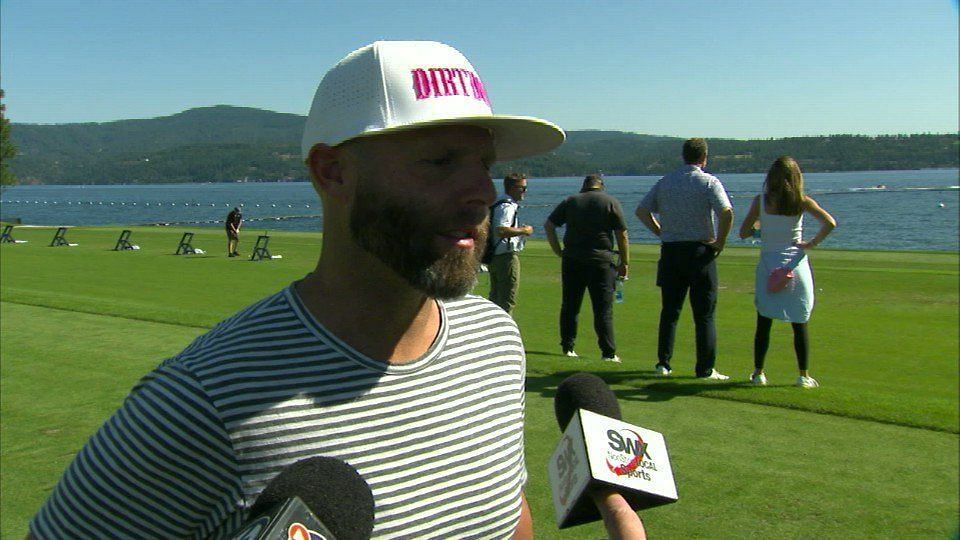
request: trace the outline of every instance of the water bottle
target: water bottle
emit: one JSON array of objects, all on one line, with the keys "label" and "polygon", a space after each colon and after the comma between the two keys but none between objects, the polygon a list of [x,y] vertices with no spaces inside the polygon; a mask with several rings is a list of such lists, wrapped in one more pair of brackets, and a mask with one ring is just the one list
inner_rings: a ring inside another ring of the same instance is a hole
[{"label": "water bottle", "polygon": [[615,296],[615,303],[619,304],[624,302],[624,280],[622,277],[618,277],[616,281]]}]

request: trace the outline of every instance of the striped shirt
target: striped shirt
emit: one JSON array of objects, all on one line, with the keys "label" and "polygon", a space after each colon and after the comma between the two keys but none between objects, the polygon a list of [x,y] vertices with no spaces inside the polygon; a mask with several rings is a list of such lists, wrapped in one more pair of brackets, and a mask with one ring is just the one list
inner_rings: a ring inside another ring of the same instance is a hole
[{"label": "striped shirt", "polygon": [[526,479],[523,451],[525,357],[519,331],[511,318],[494,304],[474,296],[439,303],[442,328],[429,350],[415,362],[394,366],[366,357],[327,331],[307,312],[292,285],[227,319],[143,378],[118,410],[82,448],[32,522],[29,529],[37,538],[200,538],[234,532],[248,517],[246,512],[269,481],[285,467],[301,459],[319,455],[336,457],[355,467],[371,487],[376,502],[374,538],[503,538],[511,536],[520,516],[520,495]]}]

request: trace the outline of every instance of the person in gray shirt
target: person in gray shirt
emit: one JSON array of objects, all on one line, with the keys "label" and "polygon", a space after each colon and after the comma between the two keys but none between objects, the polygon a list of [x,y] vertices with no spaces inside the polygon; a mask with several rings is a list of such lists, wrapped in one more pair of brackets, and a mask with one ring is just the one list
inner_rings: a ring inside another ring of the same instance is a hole
[{"label": "person in gray shirt", "polygon": [[708,150],[706,141],[699,137],[685,141],[682,152],[685,165],[661,178],[641,201],[635,212],[643,224],[662,240],[656,283],[661,288],[662,304],[659,326],[657,373],[666,376],[672,372],[671,361],[677,324],[688,289],[695,326],[697,359],[695,370],[697,377],[716,380],[730,379],[714,368],[716,360],[716,334],[714,316],[717,299],[718,279],[715,259],[723,250],[733,222],[732,206],[721,182],[714,176],[703,171],[707,161]]}]

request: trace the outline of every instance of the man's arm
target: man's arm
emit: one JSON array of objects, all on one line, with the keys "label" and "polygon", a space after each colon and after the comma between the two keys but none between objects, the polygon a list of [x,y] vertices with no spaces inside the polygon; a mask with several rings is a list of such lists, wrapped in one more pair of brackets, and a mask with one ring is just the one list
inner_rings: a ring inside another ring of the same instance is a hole
[{"label": "man's arm", "polygon": [[[191,375],[174,368],[161,368],[144,378],[119,409],[80,450],[30,524],[31,534],[39,538],[66,538],[78,535],[93,538],[127,538],[142,535],[142,523],[155,523],[151,533],[159,537],[191,537],[212,526],[230,512],[241,491],[239,468],[226,430],[203,388]],[[117,519],[103,519],[103,509],[108,509]]]},{"label": "man's arm", "polygon": [[518,227],[502,226],[496,228],[497,235],[501,238],[508,238],[518,236],[528,236],[532,235],[534,231],[533,226],[528,225]]},{"label": "man's arm", "polygon": [[502,200],[495,204],[491,213],[491,219],[493,223],[497,238],[502,239],[520,236],[529,236],[533,234],[533,227],[528,225],[512,227],[516,220],[516,214],[519,205]]},{"label": "man's arm", "polygon": [[733,210],[730,206],[720,211],[718,215],[718,233],[717,238],[705,243],[710,247],[718,254],[724,249],[727,236],[728,236],[731,230],[734,218]]},{"label": "man's arm", "polygon": [[556,226],[549,218],[544,224],[544,230],[549,244],[554,253],[559,257],[562,257],[562,250],[556,232]]},{"label": "man's arm", "polygon": [[618,276],[622,278],[628,278],[629,260],[630,255],[629,250],[629,246],[628,233],[626,229],[615,230],[615,235],[618,246],[620,257],[620,264],[618,267]]},{"label": "man's arm", "polygon": [[635,212],[635,214],[639,219],[655,236],[660,237],[662,232],[660,224],[654,215],[649,210],[642,206],[638,206]]}]

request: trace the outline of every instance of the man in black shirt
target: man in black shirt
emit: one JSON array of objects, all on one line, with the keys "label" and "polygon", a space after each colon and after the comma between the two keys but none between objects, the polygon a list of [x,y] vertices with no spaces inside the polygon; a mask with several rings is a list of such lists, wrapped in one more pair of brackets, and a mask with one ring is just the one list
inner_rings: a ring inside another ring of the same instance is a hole
[{"label": "man in black shirt", "polygon": [[[590,175],[585,178],[580,193],[569,197],[558,205],[544,224],[545,233],[553,251],[562,258],[562,304],[560,316],[561,347],[567,356],[575,357],[574,344],[577,332],[577,320],[585,289],[589,291],[594,315],[594,326],[604,361],[619,363],[614,337],[612,303],[617,278],[628,278],[629,246],[626,224],[619,201],[605,192],[602,176]],[[566,226],[563,249],[558,240],[555,228]],[[614,236],[619,250],[619,259],[613,249]]]}]

